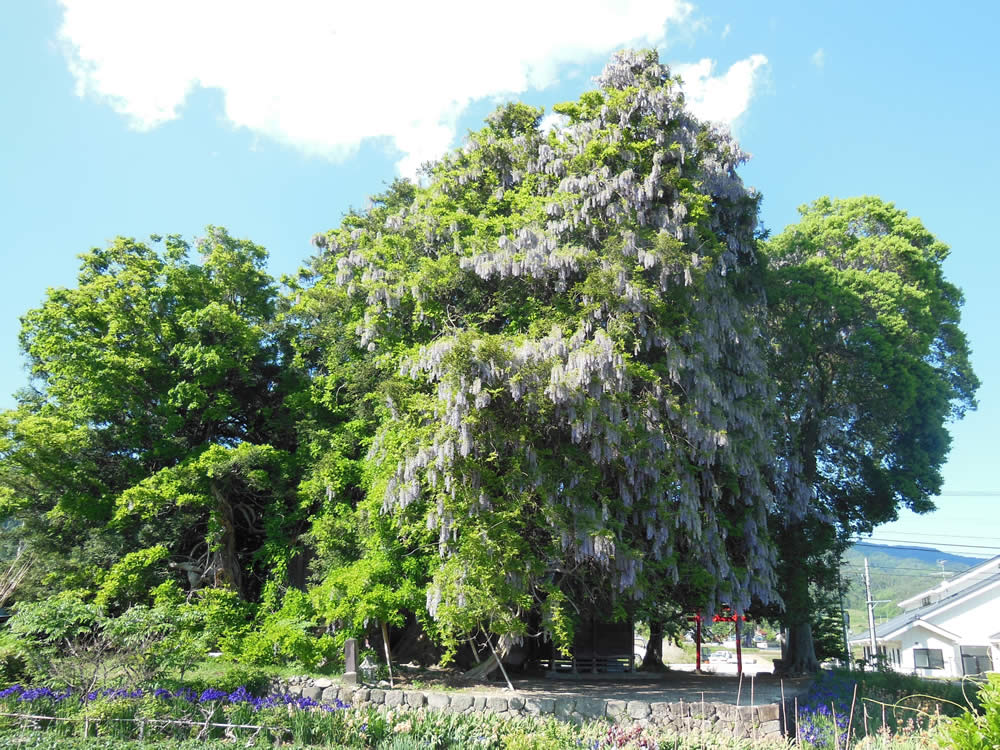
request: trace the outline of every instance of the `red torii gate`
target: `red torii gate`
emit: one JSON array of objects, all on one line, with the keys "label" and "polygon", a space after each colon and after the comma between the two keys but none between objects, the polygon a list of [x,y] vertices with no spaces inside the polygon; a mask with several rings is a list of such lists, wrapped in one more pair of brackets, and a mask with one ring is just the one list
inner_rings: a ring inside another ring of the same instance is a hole
[{"label": "red torii gate", "polygon": [[[745,616],[741,614],[715,614],[712,618],[712,623],[723,622],[734,622],[736,634],[737,674],[742,675],[742,624],[745,620]],[[702,656],[702,625],[703,617],[699,611],[694,615],[688,617],[688,621],[696,623],[696,672],[701,674]],[[729,608],[724,606],[723,612],[728,612]]]}]

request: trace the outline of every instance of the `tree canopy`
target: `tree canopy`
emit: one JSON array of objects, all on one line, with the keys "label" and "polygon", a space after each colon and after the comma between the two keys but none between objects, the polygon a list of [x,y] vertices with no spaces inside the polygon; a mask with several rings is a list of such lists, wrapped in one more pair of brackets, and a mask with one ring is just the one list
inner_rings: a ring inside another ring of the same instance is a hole
[{"label": "tree canopy", "polygon": [[757,234],[759,198],[736,174],[746,156],[727,132],[688,113],[678,79],[650,51],[614,56],[591,92],[554,108],[562,122],[543,127],[542,110],[515,103],[500,106],[457,150],[426,166],[419,183],[400,180],[314,240],[318,252],[283,289],[267,274],[265,250],[211,226],[194,250],[177,236],[118,240],[82,255],[77,287],[54,290],[22,319],[22,346],[33,378],[14,409],[0,415],[0,510],[6,529],[40,561],[17,594],[25,602],[63,591],[65,601],[112,619],[138,604],[165,611],[188,596],[190,622],[204,622],[211,642],[252,659],[292,658],[314,665],[332,640],[312,637],[319,624],[335,628],[339,637],[406,627],[441,643],[447,656],[477,633],[506,644],[541,632],[564,648],[587,613],[646,619],[655,635],[690,611],[781,609],[794,634],[792,664],[813,667],[808,626],[814,609],[809,587],[823,586],[845,539],[895,517],[898,507],[930,510],[949,442],[945,423],[973,406],[976,383],[959,323],[960,293],[942,275],[947,249],[916,220],[879,199],[819,200],[804,209],[800,223],[767,242]]},{"label": "tree canopy", "polygon": [[[168,563],[195,575],[199,586],[223,579],[243,593],[258,592],[274,567],[293,549],[295,516],[294,427],[287,401],[295,376],[281,367],[285,345],[274,329],[278,288],[263,270],[266,255],[262,248],[211,227],[199,247],[201,264],[189,261],[189,246],[177,237],[154,238],[164,251],[125,238],[83,255],[77,288],[50,290],[42,306],[24,315],[21,339],[35,387],[22,393],[19,408],[4,415],[2,452],[4,513],[22,522],[21,533],[33,533],[36,546],[56,553],[53,563],[80,586],[100,585],[119,561],[160,566],[159,581]],[[272,544],[270,560],[259,556],[268,539]],[[93,549],[84,553],[80,538],[89,538]]]},{"label": "tree canopy", "polygon": [[[801,209],[802,220],[767,243],[770,363],[778,398],[774,437],[787,477],[779,492],[779,513],[771,528],[783,555],[782,591],[790,626],[806,625],[811,605],[806,582],[836,571],[836,564],[824,559],[832,551],[836,560],[850,536],[895,519],[900,506],[922,513],[934,509],[932,498],[940,491],[942,466],[951,443],[945,424],[974,406],[978,382],[970,366],[968,344],[959,327],[962,293],[944,278],[943,265],[949,250],[913,217],[876,197],[839,200],[823,198]],[[792,658],[797,671],[811,668],[808,646]]]},{"label": "tree canopy", "polygon": [[354,335],[354,349],[316,362],[325,379],[368,359],[378,373],[372,420],[374,438],[365,458],[359,525],[365,532],[426,559],[426,612],[449,634],[484,626],[500,634],[524,634],[527,613],[540,607],[551,633],[564,633],[564,621],[583,607],[667,597],[683,566],[702,571],[699,607],[725,602],[744,609],[753,597],[769,600],[773,583],[765,516],[771,498],[761,470],[770,457],[764,420],[765,363],[752,310],[762,299],[754,240],[757,200],[734,173],[745,157],[729,137],[685,112],[679,86],[653,55],[622,54],[607,67],[596,91],[557,109],[567,122],[547,132],[539,129],[541,111],[517,104],[501,107],[464,146],[428,169],[424,186],[394,185],[367,214],[347,216],[340,228],[322,236],[305,305],[330,335]]}]

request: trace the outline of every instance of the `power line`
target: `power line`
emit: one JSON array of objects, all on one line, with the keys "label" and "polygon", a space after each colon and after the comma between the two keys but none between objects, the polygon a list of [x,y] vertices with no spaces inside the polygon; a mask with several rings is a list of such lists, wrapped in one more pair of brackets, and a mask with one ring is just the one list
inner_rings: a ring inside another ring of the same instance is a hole
[{"label": "power line", "polygon": [[[903,570],[908,578],[920,578],[922,574],[926,576],[937,576],[941,575],[941,571],[928,568],[895,568],[890,565],[868,565],[873,570],[886,570],[895,573]],[[861,572],[861,569],[856,567],[857,563],[848,563],[844,567],[850,568],[855,572]],[[961,573],[967,569],[963,568],[960,570],[949,570],[948,573]]]},{"label": "power line", "polygon": [[969,497],[1000,497],[1000,490],[957,490],[955,491],[945,491],[941,492],[936,496]]},{"label": "power line", "polygon": [[926,532],[912,532],[896,531],[894,530],[889,533],[899,536],[917,536],[937,538],[939,537],[946,538],[972,539],[987,540],[1000,542],[1000,538],[993,536],[986,537],[969,535],[954,535]]},{"label": "power line", "polygon": [[[920,551],[936,551],[932,548],[928,547],[905,547],[884,543],[889,543],[912,544],[914,540],[888,539],[872,539],[868,542],[857,541],[852,544],[859,546],[895,546],[896,549],[906,549]],[[939,546],[955,547],[973,549],[984,549],[1000,551],[1000,545],[978,545],[943,542],[928,541],[928,544],[935,544]]]}]

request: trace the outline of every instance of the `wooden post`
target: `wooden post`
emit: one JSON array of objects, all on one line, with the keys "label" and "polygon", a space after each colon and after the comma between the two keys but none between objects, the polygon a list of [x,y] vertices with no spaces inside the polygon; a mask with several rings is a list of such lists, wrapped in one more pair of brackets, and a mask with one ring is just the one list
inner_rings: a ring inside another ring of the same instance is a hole
[{"label": "wooden post", "polygon": [[[635,673],[635,632],[634,621],[630,616],[629,620],[630,632],[629,669],[629,673]],[[647,641],[647,650],[649,645]]]},{"label": "wooden post", "polygon": [[737,614],[735,617],[736,647],[737,661],[737,669],[738,675],[742,675],[742,629],[741,625],[742,621],[742,615]]},{"label": "wooden post", "polygon": [[702,620],[700,612],[695,616],[696,624],[696,673],[701,673],[702,659]]}]

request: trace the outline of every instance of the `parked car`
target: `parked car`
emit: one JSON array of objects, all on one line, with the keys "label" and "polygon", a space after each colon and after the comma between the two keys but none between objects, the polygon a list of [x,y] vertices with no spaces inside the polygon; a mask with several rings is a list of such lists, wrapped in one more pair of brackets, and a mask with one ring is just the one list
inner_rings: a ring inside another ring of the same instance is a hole
[{"label": "parked car", "polygon": [[708,658],[711,664],[725,664],[736,663],[737,659],[734,653],[724,650],[713,650]]}]

